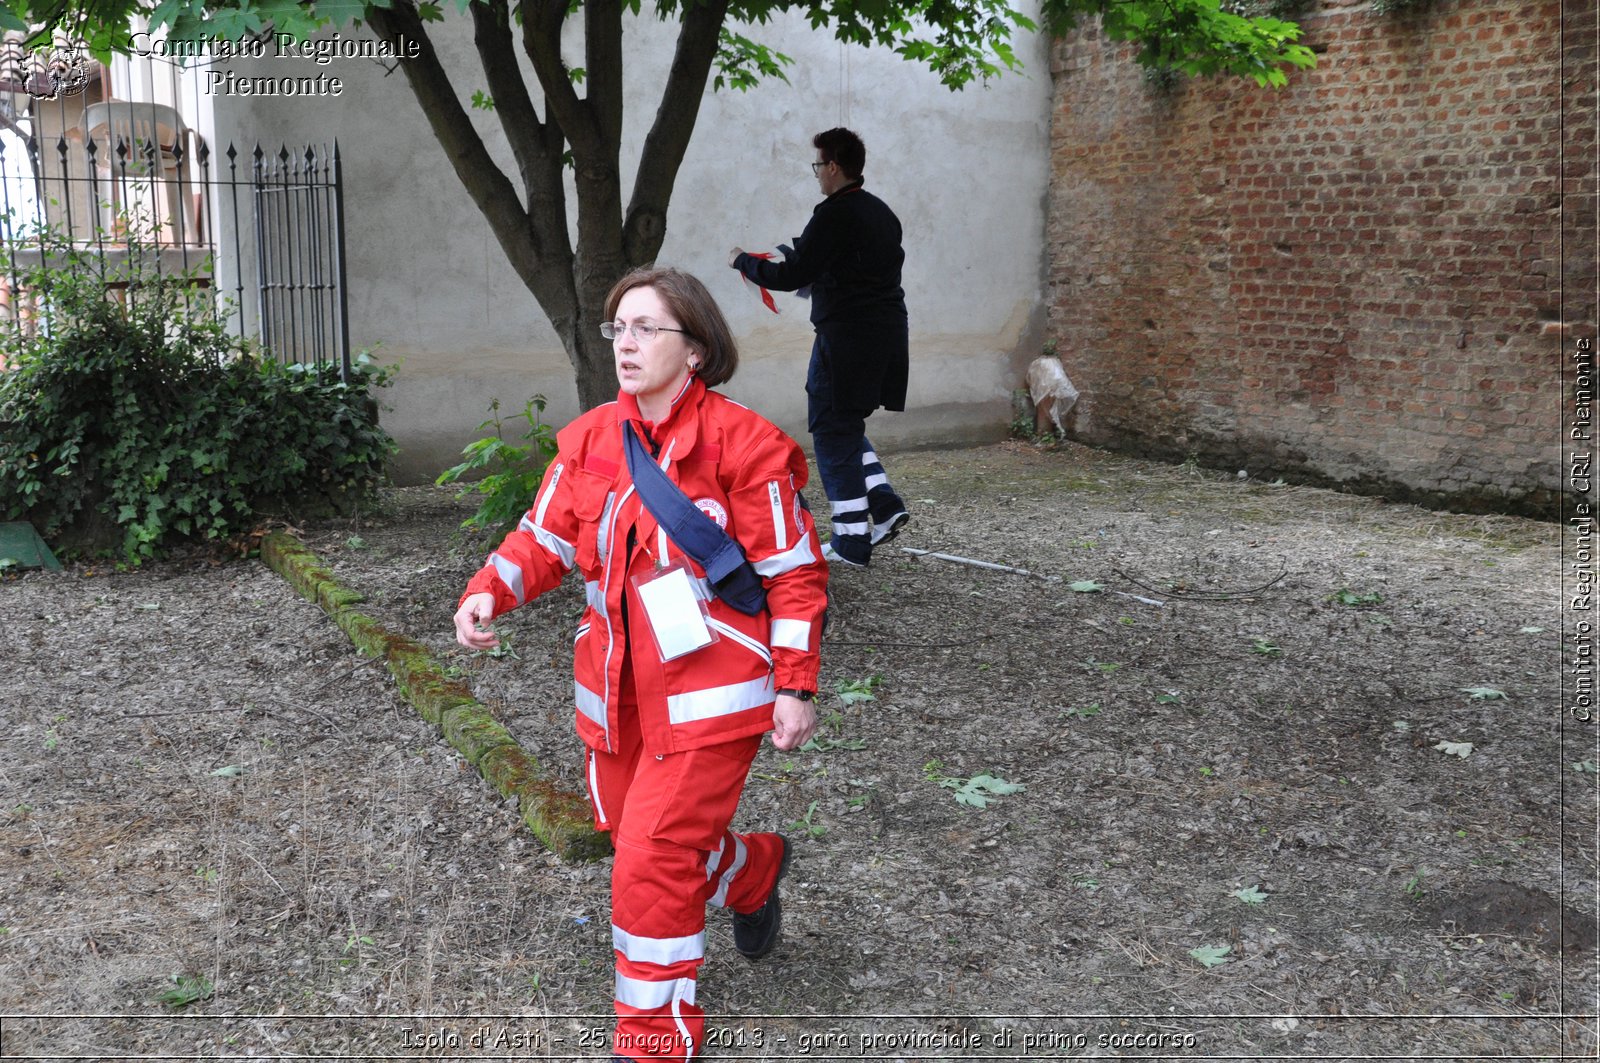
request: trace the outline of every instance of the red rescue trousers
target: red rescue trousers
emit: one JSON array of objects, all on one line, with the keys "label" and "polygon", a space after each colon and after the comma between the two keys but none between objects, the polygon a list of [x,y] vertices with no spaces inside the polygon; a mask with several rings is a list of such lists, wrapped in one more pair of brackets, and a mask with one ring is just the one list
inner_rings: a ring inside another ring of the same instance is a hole
[{"label": "red rescue trousers", "polygon": [[616,965],[615,1007],[618,1018],[613,1053],[633,1060],[693,1058],[703,1042],[704,1018],[695,996],[696,974],[704,959],[706,905],[752,913],[764,904],[774,885],[783,849],[777,833],[737,834],[728,829],[762,737],[758,735],[708,747],[657,756],[644,752],[630,668],[625,662],[615,754],[589,750],[588,782],[597,828],[611,833],[615,854],[612,876],[612,931]]}]

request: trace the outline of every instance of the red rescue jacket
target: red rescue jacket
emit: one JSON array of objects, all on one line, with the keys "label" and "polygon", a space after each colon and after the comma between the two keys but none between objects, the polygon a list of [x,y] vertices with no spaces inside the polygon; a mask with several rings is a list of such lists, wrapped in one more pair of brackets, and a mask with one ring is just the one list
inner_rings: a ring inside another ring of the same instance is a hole
[{"label": "red rescue jacket", "polygon": [[[578,733],[589,747],[614,752],[623,660],[633,668],[644,748],[653,755],[701,747],[771,730],[776,688],[816,689],[827,574],[814,524],[797,496],[809,476],[803,453],[794,441],[762,417],[691,379],[663,422],[647,428],[631,395],[591,410],[558,433],[558,453],[547,469],[534,505],[469,583],[465,595],[489,591],[499,615],[555,587],[570,568],[577,567],[585,580],[587,604],[575,637],[575,689]],[[640,501],[627,472],[621,434],[624,419],[633,421],[641,439],[655,443],[658,461],[681,490],[738,542],[767,587],[767,611],[752,618],[711,597],[709,622],[719,641],[671,661],[661,662],[633,581],[670,561],[683,560],[700,582],[705,572],[670,542]]]}]

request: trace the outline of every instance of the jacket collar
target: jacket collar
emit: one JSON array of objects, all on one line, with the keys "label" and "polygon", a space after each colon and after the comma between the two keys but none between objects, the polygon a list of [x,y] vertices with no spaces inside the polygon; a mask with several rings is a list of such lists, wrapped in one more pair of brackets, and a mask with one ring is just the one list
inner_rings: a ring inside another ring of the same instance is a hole
[{"label": "jacket collar", "polygon": [[825,204],[849,194],[858,191],[862,189],[864,184],[864,177],[857,179],[836,191],[825,198],[821,203]]},{"label": "jacket collar", "polygon": [[672,454],[673,461],[682,458],[697,444],[699,418],[695,415],[707,390],[698,375],[691,374],[682,390],[673,400],[666,417],[653,425],[648,433],[635,396],[619,391],[616,405],[619,430],[626,421],[633,421],[643,440],[652,438],[665,449],[668,440],[673,441]]}]

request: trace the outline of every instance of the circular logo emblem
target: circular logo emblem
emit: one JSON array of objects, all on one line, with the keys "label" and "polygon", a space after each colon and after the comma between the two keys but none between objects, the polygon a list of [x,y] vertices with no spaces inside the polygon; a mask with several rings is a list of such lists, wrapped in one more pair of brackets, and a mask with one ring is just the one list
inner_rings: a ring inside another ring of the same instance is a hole
[{"label": "circular logo emblem", "polygon": [[24,53],[19,43],[8,41],[0,51],[0,62],[13,81],[21,83],[24,92],[36,100],[51,100],[84,92],[89,80],[88,62],[82,44],[58,35],[53,42],[57,47],[41,47],[30,53]]},{"label": "circular logo emblem", "polygon": [[695,506],[710,518],[722,529],[726,529],[728,521],[727,513],[724,507],[714,499],[708,498],[703,498],[695,501]]}]

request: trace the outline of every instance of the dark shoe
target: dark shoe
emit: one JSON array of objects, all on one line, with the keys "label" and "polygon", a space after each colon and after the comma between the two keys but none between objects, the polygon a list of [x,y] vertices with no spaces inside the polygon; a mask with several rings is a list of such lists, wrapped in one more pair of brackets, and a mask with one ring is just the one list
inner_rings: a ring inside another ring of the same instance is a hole
[{"label": "dark shoe", "polygon": [[850,560],[836,551],[831,541],[823,544],[822,549],[822,556],[830,565],[835,564],[855,568],[867,568],[867,563]]},{"label": "dark shoe", "polygon": [[909,514],[902,510],[892,515],[882,522],[875,522],[870,537],[870,544],[875,547],[892,540],[909,524]]},{"label": "dark shoe", "polygon": [[733,919],[734,941],[739,952],[749,960],[758,960],[771,952],[781,937],[781,904],[779,894],[779,886],[788,866],[790,849],[787,839],[780,835],[783,848],[780,864],[771,892],[761,908],[750,914],[735,913]]}]

